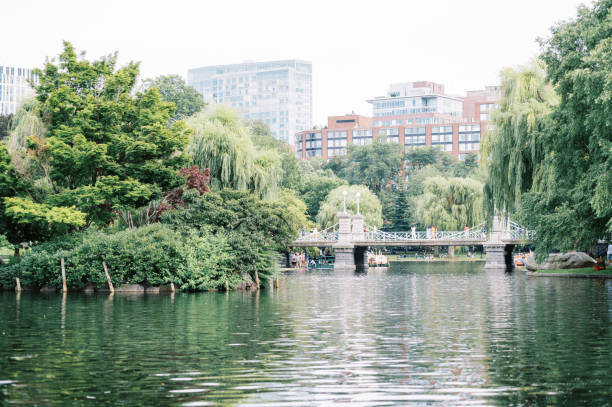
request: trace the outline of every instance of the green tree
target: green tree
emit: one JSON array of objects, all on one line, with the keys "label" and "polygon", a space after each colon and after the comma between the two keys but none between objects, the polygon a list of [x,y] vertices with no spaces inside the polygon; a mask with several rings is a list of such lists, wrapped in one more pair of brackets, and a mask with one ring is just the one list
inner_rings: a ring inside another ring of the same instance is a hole
[{"label": "green tree", "polygon": [[374,143],[364,146],[349,146],[347,160],[346,179],[352,184],[364,184],[376,194],[393,181],[397,182],[397,179],[402,169],[402,153],[396,144],[392,143],[387,143],[382,140],[377,139]]},{"label": "green tree", "polygon": [[341,186],[330,191],[326,199],[321,205],[317,217],[317,223],[324,229],[330,227],[338,222],[337,214],[343,211],[343,206],[344,200],[343,191],[347,191],[346,202],[347,212],[354,215],[357,211],[357,199],[356,194],[360,192],[359,205],[359,211],[365,218],[365,224],[378,227],[382,226],[382,209],[381,204],[377,196],[366,187],[362,185],[353,185],[351,186]]},{"label": "green tree", "polygon": [[319,212],[320,205],[325,201],[330,191],[331,191],[342,185],[347,185],[346,181],[337,177],[331,173],[323,174],[312,173],[304,176],[302,179],[298,189],[300,198],[306,203],[308,218],[313,222]]},{"label": "green tree", "polygon": [[486,190],[488,204],[510,212],[516,207],[521,222],[537,232],[536,252],[539,258],[544,258],[551,249],[568,250],[589,248],[612,230],[612,142],[612,124],[608,119],[612,113],[612,51],[612,33],[609,22],[612,15],[612,0],[599,0],[591,8],[581,7],[575,20],[564,22],[553,27],[551,37],[541,42],[543,52],[536,66],[518,73],[518,79],[504,82],[504,96],[498,117],[494,118],[498,128],[485,146],[489,164],[489,179]]},{"label": "green tree", "polygon": [[270,129],[268,125],[260,120],[254,120],[248,123],[250,137],[254,143],[260,150],[269,151],[273,151],[279,155],[281,163],[282,175],[280,186],[284,188],[289,188],[297,190],[300,178],[299,174],[298,161],[290,146],[286,143],[273,137]]},{"label": "green tree", "polygon": [[399,189],[401,190],[394,191],[390,217],[389,216],[390,224],[386,229],[393,231],[409,231],[413,220],[412,215],[413,208],[406,189]]},{"label": "green tree", "polygon": [[466,226],[471,227],[480,223],[483,218],[483,184],[473,179],[432,177],[425,180],[423,194],[414,198],[416,218],[419,223],[424,226],[437,226],[439,230],[448,230],[452,231],[461,230]]},{"label": "green tree", "polygon": [[10,114],[8,115],[0,115],[0,141],[4,141],[3,140],[8,138],[9,134],[9,128],[11,120],[13,116],[14,115]]},{"label": "green tree", "polygon": [[229,188],[241,191],[251,191],[266,199],[275,199],[283,175],[279,156],[273,151],[258,149],[249,136],[247,128],[240,118],[236,110],[223,106],[217,105],[195,115],[187,120],[187,124],[194,132],[189,148],[193,158],[193,163],[201,168],[209,168],[213,189]]},{"label": "green tree", "polygon": [[191,116],[196,113],[200,112],[206,105],[201,94],[195,89],[185,83],[184,79],[177,75],[160,76],[154,79],[148,79],[144,81],[144,85],[145,89],[157,88],[161,96],[164,101],[172,103],[176,106],[176,110],[170,119],[174,121],[184,119]]},{"label": "green tree", "polygon": [[551,114],[558,101],[552,86],[547,82],[544,66],[541,62],[535,62],[527,66],[516,69],[507,69],[502,72],[502,84],[503,94],[499,108],[493,112],[494,130],[486,132],[483,139],[482,154],[482,161],[487,166],[488,176],[485,188],[489,213],[494,213],[494,208],[505,213],[512,214],[520,204],[521,194],[532,189],[539,162],[543,161],[546,149],[544,135],[552,129]]},{"label": "green tree", "polygon": [[[116,70],[116,54],[91,62],[77,55],[71,44],[64,42],[64,49],[56,63],[48,61],[42,70],[37,70],[38,84],[35,88],[37,98],[26,102],[14,118],[10,139],[8,143],[13,171],[18,174],[22,185],[16,193],[19,199],[5,200],[4,216],[16,220],[12,241],[16,243],[21,239],[39,241],[49,237],[49,229],[56,233],[80,226],[80,213],[87,213],[86,224],[109,224],[120,210],[132,209],[145,204],[151,199],[161,196],[162,191],[173,189],[185,181],[177,172],[188,161],[182,152],[188,140],[188,129],[180,122],[169,124],[170,115],[174,112],[174,106],[161,100],[157,89],[150,89],[142,93],[134,93],[134,87],[138,74],[138,64],[132,63]],[[47,210],[58,215],[50,218],[38,215]]]},{"label": "green tree", "polygon": [[439,149],[429,146],[414,149],[407,151],[405,155],[405,159],[407,164],[410,169],[419,169],[429,165],[433,165],[438,163],[440,161],[440,157],[442,153]]}]

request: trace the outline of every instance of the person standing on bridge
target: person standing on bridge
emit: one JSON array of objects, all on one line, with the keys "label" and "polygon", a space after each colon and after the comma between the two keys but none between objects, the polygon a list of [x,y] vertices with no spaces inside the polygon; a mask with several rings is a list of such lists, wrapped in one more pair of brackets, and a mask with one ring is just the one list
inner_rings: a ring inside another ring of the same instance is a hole
[{"label": "person standing on bridge", "polygon": [[433,226],[432,229],[433,238],[436,239],[437,239],[437,226]]},{"label": "person standing on bridge", "polygon": [[426,230],[426,239],[431,239],[432,233],[432,231],[430,227],[427,227]]},{"label": "person standing on bridge", "polygon": [[412,225],[411,230],[411,238],[414,240],[416,240],[416,226]]},{"label": "person standing on bridge", "polygon": [[469,234],[469,227],[466,225],[464,228],[464,238],[467,239]]}]

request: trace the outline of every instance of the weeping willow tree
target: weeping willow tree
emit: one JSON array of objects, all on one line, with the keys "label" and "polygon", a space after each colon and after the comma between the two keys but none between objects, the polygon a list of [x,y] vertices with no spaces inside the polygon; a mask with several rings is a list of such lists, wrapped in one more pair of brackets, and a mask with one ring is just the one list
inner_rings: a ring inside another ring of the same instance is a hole
[{"label": "weeping willow tree", "polygon": [[[32,147],[43,145],[46,128],[41,119],[39,105],[36,100],[32,98],[24,101],[13,118],[11,124],[7,148],[11,156],[11,160],[15,170],[23,177],[30,179],[35,176],[35,170],[31,153],[37,152]],[[44,162],[41,166],[44,171],[45,167]]]},{"label": "weeping willow tree", "polygon": [[251,191],[257,194],[262,198],[270,200],[275,198],[282,175],[280,158],[272,152],[259,150],[254,144],[249,136],[247,127],[243,123],[236,110],[222,105],[217,105],[191,117],[187,121],[187,125],[194,131],[188,149],[192,156],[193,163],[201,168],[209,168],[213,189],[229,188],[242,191]]},{"label": "weeping willow tree", "polygon": [[29,193],[41,201],[47,195],[53,192],[53,184],[49,175],[51,164],[45,137],[47,126],[42,122],[39,103],[33,98],[24,101],[12,119],[9,129],[9,137],[6,144],[14,171],[30,186]]},{"label": "weeping willow tree", "polygon": [[530,190],[547,179],[547,170],[545,166],[538,166],[538,163],[546,162],[544,143],[545,135],[551,128],[551,114],[558,103],[558,98],[552,86],[546,78],[546,70],[543,62],[537,60],[526,66],[515,69],[508,68],[502,72],[502,87],[503,93],[499,108],[492,112],[493,128],[485,133],[483,139],[481,163],[486,166],[488,177],[484,188],[487,213],[492,214],[495,209],[506,214],[516,211],[520,203],[522,193]]},{"label": "weeping willow tree", "polygon": [[325,200],[321,205],[318,213],[316,219],[321,228],[325,229],[337,223],[338,221],[337,214],[343,211],[344,207],[344,200],[343,191],[347,191],[346,202],[347,213],[352,214],[357,214],[357,199],[356,194],[360,193],[359,202],[359,211],[365,218],[365,222],[367,225],[380,227],[383,223],[382,216],[382,206],[377,196],[369,190],[366,186],[358,185],[348,186],[344,185],[336,188],[330,191]]},{"label": "weeping willow tree", "polygon": [[466,226],[472,227],[483,221],[483,183],[470,178],[446,178],[437,176],[425,179],[423,194],[414,198],[416,220],[423,226],[435,226],[440,230],[448,230],[452,231],[461,230]]}]

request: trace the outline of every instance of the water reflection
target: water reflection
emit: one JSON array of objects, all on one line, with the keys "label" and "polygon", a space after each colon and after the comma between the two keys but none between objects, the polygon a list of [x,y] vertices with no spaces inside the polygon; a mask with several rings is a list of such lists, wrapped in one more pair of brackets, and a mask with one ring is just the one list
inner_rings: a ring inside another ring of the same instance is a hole
[{"label": "water reflection", "polygon": [[275,291],[133,296],[117,294],[112,296],[68,294],[68,298],[25,293],[16,302],[14,293],[0,293],[2,315],[0,322],[0,399],[8,403],[43,404],[215,405],[326,405],[346,402],[356,406],[385,405],[606,405],[612,386],[609,363],[612,358],[612,286],[609,281],[530,279],[519,273],[507,274],[484,270],[476,264],[445,265],[409,263],[386,270],[373,270],[363,273],[325,271],[287,276]]}]

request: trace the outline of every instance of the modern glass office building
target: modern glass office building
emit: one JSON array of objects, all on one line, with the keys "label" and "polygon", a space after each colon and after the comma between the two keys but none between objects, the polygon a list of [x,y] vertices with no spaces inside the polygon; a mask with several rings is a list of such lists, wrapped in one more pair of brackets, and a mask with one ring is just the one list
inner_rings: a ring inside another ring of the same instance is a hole
[{"label": "modern glass office building", "polygon": [[4,115],[15,114],[22,100],[34,94],[33,90],[29,83],[30,80],[35,80],[32,70],[28,68],[5,66],[0,65],[0,115]]},{"label": "modern glass office building", "polygon": [[284,60],[282,61],[256,62],[247,62],[240,64],[211,66],[192,69],[188,70],[188,84],[200,92],[208,104],[227,104],[240,110],[245,119],[260,120],[268,124],[275,137],[293,145],[295,133],[310,128],[312,124],[312,64],[306,61],[294,60]]}]

